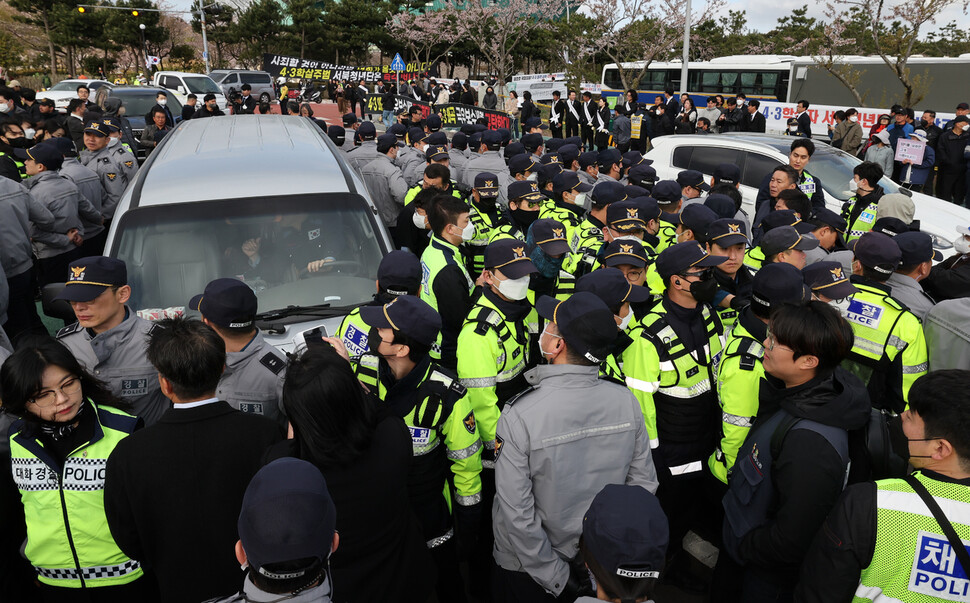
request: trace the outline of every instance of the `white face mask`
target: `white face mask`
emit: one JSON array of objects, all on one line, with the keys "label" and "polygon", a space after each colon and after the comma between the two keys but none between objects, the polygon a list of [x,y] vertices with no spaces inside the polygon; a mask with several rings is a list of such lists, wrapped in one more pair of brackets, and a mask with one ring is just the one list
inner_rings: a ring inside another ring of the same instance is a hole
[{"label": "white face mask", "polygon": [[961,236],[953,241],[954,248],[958,253],[963,254],[970,253],[970,240],[968,240],[966,236]]},{"label": "white face mask", "polygon": [[540,333],[539,344],[540,344],[539,349],[540,353],[544,359],[548,359],[547,358],[552,355],[543,350],[541,345],[542,335],[548,335],[555,338],[562,339],[562,337],[558,335],[553,334],[547,331],[547,327],[543,329],[541,335]]},{"label": "white face mask", "polygon": [[538,177],[538,173],[532,172],[527,176],[526,180],[529,181],[537,181]]},{"label": "white face mask", "polygon": [[852,123],[858,122],[858,116],[854,115],[849,117],[849,121],[854,122]]},{"label": "white face mask", "polygon": [[498,283],[498,291],[506,298],[513,301],[518,301],[526,299],[530,280],[529,274],[517,279],[507,279]]},{"label": "white face mask", "polygon": [[109,137],[108,144],[107,146],[112,147],[117,145],[120,141],[120,139],[111,137]]},{"label": "white face mask", "polygon": [[848,190],[853,193],[855,193],[858,189],[858,183],[854,180],[856,179],[851,179],[848,184]]},{"label": "white face mask", "polygon": [[614,241],[634,241],[640,244],[641,239],[633,235],[626,235],[622,236],[613,238]]},{"label": "white face mask", "polygon": [[796,132],[797,130],[797,126],[789,126],[788,130],[791,132]]},{"label": "white face mask", "polygon": [[7,103],[2,103],[4,104],[0,104],[0,113],[7,113],[9,110],[9,104]]},{"label": "white face mask", "polygon": [[167,103],[167,99],[166,98],[162,98],[157,101],[157,104],[163,107],[165,107]]},{"label": "white face mask", "polygon": [[621,331],[626,331],[626,330],[632,319],[633,314],[632,310],[629,310],[626,316],[622,318],[617,328]]},{"label": "white face mask", "polygon": [[573,204],[580,206],[585,206],[586,201],[587,197],[587,193],[578,193],[574,199]]},{"label": "white face mask", "polygon": [[849,306],[851,299],[847,297],[845,298],[832,300],[829,302],[831,306],[835,307],[839,311],[842,316],[846,316]]},{"label": "white face mask", "polygon": [[962,131],[967,131],[969,128],[970,130],[970,124],[964,123],[961,127]]},{"label": "white face mask", "polygon": [[412,221],[415,227],[421,230],[426,230],[426,221],[425,217],[415,211],[412,216]]},{"label": "white face mask", "polygon": [[24,134],[26,139],[33,139],[37,131],[31,128],[28,128],[24,130]]},{"label": "white face mask", "polygon": [[463,241],[467,242],[471,240],[475,237],[476,231],[474,223],[473,224],[470,220],[462,230],[460,235]]}]

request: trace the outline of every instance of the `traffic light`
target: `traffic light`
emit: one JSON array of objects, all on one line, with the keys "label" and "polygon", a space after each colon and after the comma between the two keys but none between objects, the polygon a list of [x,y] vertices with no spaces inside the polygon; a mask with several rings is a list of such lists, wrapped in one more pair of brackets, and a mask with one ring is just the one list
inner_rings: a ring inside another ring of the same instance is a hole
[{"label": "traffic light", "polygon": [[131,12],[132,16],[136,16],[135,17],[139,16],[139,11],[137,10],[132,10]]},{"label": "traffic light", "polygon": [[85,13],[86,9],[82,6],[78,6],[77,9],[79,13]]}]

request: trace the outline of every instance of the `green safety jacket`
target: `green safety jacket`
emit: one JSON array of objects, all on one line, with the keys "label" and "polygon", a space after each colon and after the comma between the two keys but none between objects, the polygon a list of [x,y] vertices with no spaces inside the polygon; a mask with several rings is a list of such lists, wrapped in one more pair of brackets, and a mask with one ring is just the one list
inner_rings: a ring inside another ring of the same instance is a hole
[{"label": "green safety jacket", "polygon": [[562,269],[574,275],[578,278],[584,274],[590,272],[598,266],[597,254],[604,243],[603,224],[591,215],[587,216],[575,229],[569,240],[571,252],[567,253],[563,263]]},{"label": "green safety jacket", "polygon": [[[409,205],[423,188],[423,184],[419,183],[408,190],[405,197],[404,204],[405,207]],[[457,188],[456,184],[452,179],[450,189],[452,196],[459,199],[464,199],[461,193]]]},{"label": "green safety jacket", "polygon": [[766,257],[760,246],[748,249],[745,253],[743,261],[744,266],[749,267],[753,274],[760,270],[763,266],[763,263]]},{"label": "green safety jacket", "polygon": [[346,348],[351,357],[356,357],[361,356],[369,351],[368,343],[368,339],[370,327],[363,321],[360,315],[360,306],[352,310],[343,320],[338,328],[337,332],[334,336],[340,339]]},{"label": "green safety jacket", "polygon": [[[882,196],[881,189],[876,189],[880,192],[869,193],[867,201],[861,201],[857,195],[852,196],[842,207],[841,216],[847,223],[847,229],[845,239],[846,243],[859,238],[871,230],[877,218],[878,202]],[[860,203],[866,204],[860,210],[856,210],[856,205]],[[857,214],[853,220],[853,213]]]},{"label": "green safety jacket", "polygon": [[663,251],[667,248],[677,243],[677,238],[676,227],[667,223],[662,223],[658,234],[659,242],[655,249],[657,254],[664,252]]},{"label": "green safety jacket", "polygon": [[515,239],[525,242],[526,238],[526,234],[516,225],[503,222],[491,231],[489,240],[488,241],[489,244],[498,240],[507,239]]},{"label": "green safety jacket", "polygon": [[[435,311],[440,313],[436,294],[434,288],[434,279],[441,270],[449,265],[458,267],[461,271],[466,280],[469,292],[474,289],[474,281],[469,275],[459,248],[444,240],[432,234],[429,245],[422,254],[421,259],[422,278],[419,298],[430,305]],[[436,341],[432,348],[431,355],[433,359],[440,359],[442,351],[442,335],[440,331]]]},{"label": "green safety jacket", "polygon": [[[411,433],[414,461],[411,467],[411,483],[423,485],[439,493],[448,479],[447,470],[449,465],[455,492],[454,499],[460,506],[470,506],[481,502],[481,442],[476,419],[466,389],[452,372],[432,362],[426,362],[420,378],[413,381],[418,395],[402,397],[408,407],[397,407],[388,398],[389,385],[393,388],[393,378],[386,366],[381,370],[382,358],[372,354],[365,354],[354,363],[355,372],[360,381],[374,391],[380,400],[389,404],[389,410],[403,419]],[[415,370],[422,369],[420,363]]]},{"label": "green safety jacket", "polygon": [[497,210],[492,213],[485,212],[476,207],[474,203],[469,204],[469,219],[475,226],[475,235],[473,239],[465,243],[469,250],[469,271],[476,276],[481,274],[484,269],[484,252],[496,229],[504,222],[502,214]]},{"label": "green safety jacket", "polygon": [[[970,601],[970,585],[957,557],[939,524],[920,496],[902,478],[876,481],[876,541],[871,562],[861,573],[853,602],[892,603],[930,603],[942,601]],[[965,485],[933,479],[917,471],[914,476],[936,500],[965,546],[970,539],[970,491]]]},{"label": "green safety jacket", "polygon": [[129,559],[120,549],[111,536],[104,509],[104,482],[107,459],[118,443],[135,430],[138,419],[119,410],[96,406],[88,399],[86,412],[95,412],[94,436],[69,454],[61,468],[40,440],[24,434],[25,421],[19,420],[11,427],[10,446],[12,475],[23,504],[28,536],[25,555],[37,572],[41,583],[64,588],[85,588],[120,585],[132,582],[144,574],[139,562]]},{"label": "green safety jacket", "polygon": [[874,407],[894,413],[902,413],[908,405],[908,394],[913,383],[928,371],[928,353],[920,321],[905,305],[891,297],[889,286],[852,275],[850,280],[859,290],[850,300],[845,317],[853,329],[854,341],[849,357],[842,363],[843,367],[860,377],[867,387]]},{"label": "green safety jacket", "polygon": [[701,306],[701,315],[709,340],[696,352],[688,351],[668,321],[666,304],[671,303],[666,296],[657,300],[630,335],[634,342],[625,350],[622,358],[626,384],[640,402],[652,448],[661,448],[668,469],[673,477],[701,471],[717,440],[718,418],[713,370],[724,345],[724,335],[717,315],[706,304]]},{"label": "green safety jacket", "polygon": [[492,457],[495,446],[495,432],[500,413],[505,403],[527,387],[524,375],[530,354],[530,341],[526,315],[518,320],[509,320],[492,298],[494,294],[487,290],[473,307],[464,323],[458,339],[458,374],[462,383],[468,390],[468,398],[478,420],[482,440],[488,451],[482,464],[489,468],[495,466]]},{"label": "green safety jacket", "polygon": [[13,155],[9,155],[4,152],[0,152],[0,157],[7,156],[12,160],[17,168],[19,174],[22,180],[24,180],[28,178],[26,171],[25,162],[19,159]]},{"label": "green safety jacket", "polygon": [[577,205],[575,210],[567,206],[558,203],[552,199],[548,199],[541,204],[539,219],[553,219],[561,223],[566,229],[565,237],[567,241],[572,241],[574,233],[581,223],[583,219],[582,208]]},{"label": "green safety jacket", "polygon": [[[763,340],[753,335],[743,324],[747,319],[737,321],[729,336],[715,373],[717,392],[721,413],[721,432],[718,445],[713,454],[708,458],[707,465],[713,475],[726,484],[728,475],[735,463],[739,449],[744,442],[758,413],[760,382],[765,373],[762,361],[764,353]],[[758,320],[751,314],[751,320]]]}]

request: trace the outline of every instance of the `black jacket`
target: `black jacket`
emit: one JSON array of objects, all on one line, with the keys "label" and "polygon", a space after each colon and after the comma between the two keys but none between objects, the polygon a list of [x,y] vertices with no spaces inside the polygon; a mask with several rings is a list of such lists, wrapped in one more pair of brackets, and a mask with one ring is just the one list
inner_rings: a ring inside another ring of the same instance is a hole
[{"label": "black jacket", "polygon": [[766,120],[764,115],[758,111],[753,114],[745,114],[744,131],[756,133],[766,133]]},{"label": "black jacket", "polygon": [[932,268],[930,275],[920,283],[925,291],[933,297],[937,302],[950,299],[970,297],[970,255],[964,254],[955,254]]},{"label": "black jacket", "polygon": [[741,131],[744,117],[741,108],[732,109],[725,109],[722,115],[723,119],[719,119],[717,123],[720,127],[720,131],[723,133],[730,132],[736,132]]},{"label": "black jacket", "polygon": [[190,119],[194,116],[196,112],[196,108],[193,106],[187,104],[182,106],[182,111],[181,116],[183,121]]},{"label": "black jacket", "polygon": [[109,457],[106,467],[104,499],[105,512],[111,533],[121,550],[130,557],[151,566],[158,581],[162,602],[200,601],[237,592],[244,576],[231,552],[238,538],[237,521],[246,487],[259,468],[266,449],[281,438],[279,427],[269,419],[235,410],[226,402],[221,401],[194,408],[168,410],[156,424],[135,433],[120,442]]},{"label": "black jacket", "polygon": [[240,102],[235,112],[237,114],[254,114],[258,104],[257,100],[251,93],[248,97],[240,96]]},{"label": "black jacket", "polygon": [[807,111],[799,115],[797,119],[799,131],[802,132],[805,137],[811,138],[812,128],[812,121],[810,116]]},{"label": "black jacket", "polygon": [[193,117],[194,119],[219,116],[224,116],[225,114],[222,110],[217,107],[214,111],[211,111],[203,104],[196,112]]},{"label": "black jacket", "polygon": [[[817,531],[841,494],[845,477],[845,468],[838,452],[818,433],[810,430],[796,429],[788,432],[771,467],[772,486],[776,496],[766,523],[748,532],[740,543],[739,552],[746,567],[769,573],[777,579],[795,581],[800,564]],[[818,377],[798,387],[786,388],[780,381],[769,375],[761,382],[758,416],[749,437],[754,437],[760,426],[780,408],[793,415],[850,431],[862,427],[869,419],[870,405],[867,389],[859,379],[839,367],[832,374]]]},{"label": "black jacket", "polygon": [[967,163],[967,159],[963,156],[964,149],[970,142],[970,133],[964,132],[959,135],[954,134],[950,129],[941,134],[937,142],[937,148],[936,152],[937,164],[941,171],[960,172],[966,169]]},{"label": "black jacket", "polygon": [[520,109],[520,122],[523,128],[526,121],[537,115],[537,109],[534,103],[530,100],[527,99],[522,102]]},{"label": "black jacket", "polygon": [[[870,565],[875,551],[877,531],[877,489],[874,482],[854,484],[846,490],[818,533],[805,557],[794,599],[798,603],[824,603],[836,601],[850,601],[858,587],[862,570]],[[935,480],[970,487],[970,480],[956,480],[931,471],[923,470],[922,475]]]}]

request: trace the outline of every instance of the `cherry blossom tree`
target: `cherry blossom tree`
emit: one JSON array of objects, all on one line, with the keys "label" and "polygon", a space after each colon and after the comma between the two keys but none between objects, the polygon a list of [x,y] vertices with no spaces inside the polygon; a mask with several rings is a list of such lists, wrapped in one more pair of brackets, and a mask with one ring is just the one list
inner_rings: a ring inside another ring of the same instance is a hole
[{"label": "cherry blossom tree", "polygon": [[458,24],[461,16],[455,7],[449,5],[439,10],[420,12],[404,11],[394,15],[387,20],[387,28],[393,38],[405,44],[415,58],[430,65],[448,54],[461,39]]}]

